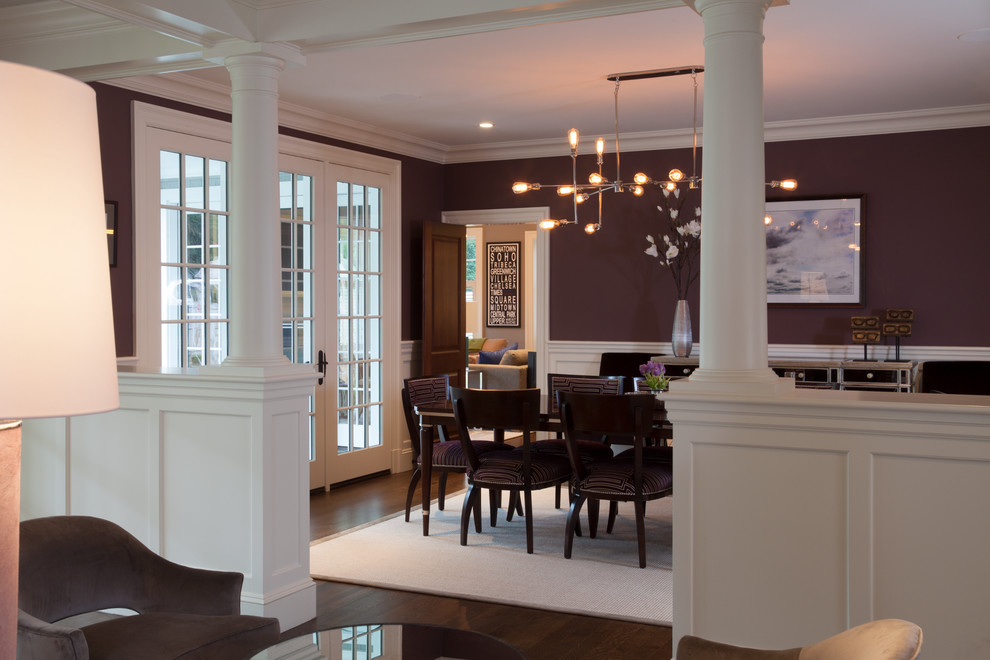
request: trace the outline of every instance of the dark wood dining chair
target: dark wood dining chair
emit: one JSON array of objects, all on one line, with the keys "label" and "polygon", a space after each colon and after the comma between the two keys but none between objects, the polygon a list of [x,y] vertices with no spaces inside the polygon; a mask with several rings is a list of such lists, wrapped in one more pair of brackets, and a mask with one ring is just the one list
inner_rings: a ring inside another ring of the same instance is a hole
[{"label": "dark wood dining chair", "polygon": [[633,391],[633,378],[640,376],[639,366],[653,359],[651,358],[657,353],[631,352],[603,352],[600,357],[599,370],[599,376],[621,376],[623,380],[623,392]]},{"label": "dark wood dining chair", "polygon": [[[409,522],[413,497],[421,476],[422,460],[420,426],[414,410],[415,406],[449,401],[449,377],[445,375],[404,379],[401,394],[406,422],[412,446],[413,470],[407,492],[405,511],[405,521]],[[431,469],[439,474],[438,495],[438,509],[444,510],[447,477],[449,473],[466,473],[468,465],[461,443],[445,426],[439,426],[438,431],[439,441],[435,442],[433,447]],[[501,442],[479,440],[471,442],[476,454],[482,455],[489,452],[512,450],[511,446]]]},{"label": "dark wood dining chair", "polygon": [[[563,391],[570,392],[575,391],[579,392],[618,395],[623,393],[623,380],[621,376],[598,376],[550,373],[547,380],[548,386],[548,413],[551,418],[559,417],[557,398],[557,393]],[[607,437],[590,435],[577,437],[577,446],[584,460],[601,460],[609,458],[612,454],[612,449],[607,443]],[[567,451],[562,432],[558,432],[555,437],[533,442],[533,450],[540,453],[547,453],[567,457]],[[561,508],[561,493],[558,487],[555,493],[555,508]]]},{"label": "dark wood dining chair", "polygon": [[[646,567],[645,514],[646,502],[672,495],[672,464],[643,460],[643,449],[653,422],[655,397],[647,392],[616,396],[570,392],[559,392],[560,412],[573,475],[571,483],[571,503],[565,531],[565,558],[571,558],[574,537],[580,511],[586,500],[593,503],[589,508],[590,535],[594,537],[598,501],[634,502],[640,568]],[[575,435],[579,432],[590,432],[600,434],[613,434],[631,437],[633,442],[631,459],[613,459],[585,462],[579,454]]]},{"label": "dark wood dining chair", "polygon": [[[463,502],[460,532],[460,544],[466,546],[471,514],[474,513],[476,532],[481,533],[481,490],[487,487],[493,510],[497,508],[497,499],[502,490],[511,493],[509,512],[519,495],[523,496],[528,554],[533,552],[532,492],[567,482],[571,475],[569,460],[563,456],[533,452],[531,446],[532,436],[539,425],[541,391],[536,388],[517,390],[485,390],[461,388],[450,388],[457,428],[468,463],[468,490]],[[517,430],[522,432],[522,445],[508,452],[476,453],[471,441],[471,431],[478,428],[498,431]]]}]

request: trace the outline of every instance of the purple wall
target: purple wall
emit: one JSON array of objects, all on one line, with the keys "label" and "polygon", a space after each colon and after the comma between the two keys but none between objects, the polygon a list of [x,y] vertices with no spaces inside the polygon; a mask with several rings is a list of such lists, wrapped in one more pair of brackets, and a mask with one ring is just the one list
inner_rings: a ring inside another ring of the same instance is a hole
[{"label": "purple wall", "polygon": [[[882,313],[885,308],[915,308],[916,316],[912,337],[902,341],[905,345],[988,346],[990,314],[983,288],[990,280],[990,213],[985,190],[990,180],[990,127],[968,129],[769,143],[766,147],[766,178],[796,177],[801,189],[789,198],[864,194],[865,305],[858,308],[771,308],[767,316],[770,343],[849,344],[849,316]],[[574,226],[559,228],[551,234],[550,333],[551,340],[619,341],[661,341],[669,338],[676,294],[669,274],[658,267],[656,260],[644,254],[646,234],[659,231],[654,201],[607,192],[603,232],[590,237]],[[516,196],[508,188],[516,180],[564,183],[570,172],[569,157],[449,165],[445,168],[446,210],[548,205],[555,217],[570,217],[570,207],[552,191],[542,190]],[[622,176],[627,181],[637,171],[662,174],[675,165],[687,173],[691,166],[689,149],[622,154]],[[593,156],[579,158],[579,173],[592,172]],[[695,327],[698,322],[697,285],[690,296]],[[606,162],[606,176],[614,177],[614,160]],[[583,209],[582,222],[598,209]],[[769,199],[788,199],[776,191]],[[924,181],[929,173],[939,177]]]},{"label": "purple wall", "polygon": [[[766,146],[767,178],[798,177],[801,197],[864,194],[865,305],[860,308],[770,308],[768,323],[770,343],[849,344],[848,317],[854,314],[876,314],[889,307],[913,307],[916,311],[914,334],[905,345],[989,346],[990,311],[983,288],[990,279],[990,212],[985,191],[990,178],[990,127],[968,129],[771,143]],[[644,253],[646,234],[660,231],[654,201],[608,192],[603,231],[590,237],[573,225],[556,230],[550,238],[550,339],[555,340],[620,341],[665,341],[669,337],[676,294],[668,273]],[[282,133],[397,159],[402,162],[402,339],[421,339],[422,275],[422,222],[440,220],[441,211],[550,205],[553,217],[570,217],[569,203],[548,189],[515,196],[509,188],[514,180],[563,182],[571,170],[568,157],[444,165],[285,129]],[[229,121],[225,114],[96,83],[106,199],[118,201],[118,266],[111,271],[118,356],[134,354],[132,153],[130,129],[130,102],[137,100]],[[623,179],[638,171],[661,174],[674,167],[690,171],[690,149],[622,154]],[[593,171],[593,155],[579,157],[579,173]],[[689,297],[697,325],[697,285]],[[591,207],[582,210],[582,224],[596,212]],[[614,178],[614,160],[606,163],[606,175]],[[939,177],[926,183],[929,172]]]}]

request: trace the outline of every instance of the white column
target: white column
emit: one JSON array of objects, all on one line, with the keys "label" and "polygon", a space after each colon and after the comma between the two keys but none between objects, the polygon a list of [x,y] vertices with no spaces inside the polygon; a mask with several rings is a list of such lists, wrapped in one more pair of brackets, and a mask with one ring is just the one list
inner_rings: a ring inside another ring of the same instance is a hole
[{"label": "white column", "polygon": [[227,55],[222,59],[231,76],[233,152],[231,179],[232,204],[230,352],[223,366],[253,368],[282,367],[288,364],[282,353],[281,320],[279,203],[277,196],[278,155],[278,79],[286,63],[285,59],[261,50]]},{"label": "white column", "polygon": [[705,25],[704,147],[702,196],[703,236],[701,247],[700,304],[700,364],[688,382],[677,382],[674,387],[718,391],[774,392],[790,383],[779,380],[768,366],[766,315],[764,214],[765,210],[764,169],[762,27],[767,0],[697,0],[695,6]]}]

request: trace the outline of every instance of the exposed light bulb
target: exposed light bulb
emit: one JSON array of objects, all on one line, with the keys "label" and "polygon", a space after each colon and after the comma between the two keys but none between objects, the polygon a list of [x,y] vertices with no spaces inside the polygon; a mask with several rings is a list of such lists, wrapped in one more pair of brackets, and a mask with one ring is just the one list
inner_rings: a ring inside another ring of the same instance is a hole
[{"label": "exposed light bulb", "polygon": [[549,230],[554,228],[559,225],[559,221],[554,219],[548,219],[550,218],[542,220],[538,223],[538,227],[543,230]]},{"label": "exposed light bulb", "polygon": [[577,129],[571,128],[568,133],[568,138],[570,146],[572,151],[576,151],[578,145],[579,139],[579,133]]},{"label": "exposed light bulb", "polygon": [[644,190],[642,186],[638,185],[634,186],[633,185],[630,189],[633,194],[638,197],[643,195],[644,194]]},{"label": "exposed light bulb", "polygon": [[768,225],[772,224],[773,220],[772,216],[770,214],[766,214],[764,218],[764,221],[765,225],[770,226]]},{"label": "exposed light bulb", "polygon": [[772,188],[781,188],[787,190],[795,190],[798,186],[798,182],[794,179],[784,179],[786,180],[776,181],[777,180],[770,181],[768,185]]},{"label": "exposed light bulb", "polygon": [[588,198],[588,194],[585,193],[581,193],[576,196],[576,203],[580,204],[581,203],[585,202]]},{"label": "exposed light bulb", "polygon": [[596,152],[598,156],[602,156],[604,152],[605,146],[605,142],[603,137],[598,137],[596,141]]},{"label": "exposed light bulb", "polygon": [[664,184],[664,187],[669,191],[673,191],[677,188],[677,184],[673,181],[669,181]]},{"label": "exposed light bulb", "polygon": [[594,234],[601,227],[595,223],[590,223],[585,225],[584,230],[587,234]]},{"label": "exposed light bulb", "polygon": [[645,173],[639,172],[634,175],[633,179],[635,183],[641,185],[645,184],[649,181],[649,177]]},{"label": "exposed light bulb", "polygon": [[531,184],[524,182],[515,182],[512,186],[513,192],[517,194],[523,193],[532,190],[539,189],[540,184]]},{"label": "exposed light bulb", "polygon": [[684,176],[683,172],[676,168],[669,171],[668,176],[669,179],[674,182],[678,182],[682,180]]},{"label": "exposed light bulb", "polygon": [[602,183],[605,179],[598,173],[592,173],[589,177],[589,182],[594,185],[598,185]]},{"label": "exposed light bulb", "polygon": [[566,196],[572,194],[574,191],[574,187],[569,185],[559,186],[557,191],[559,196]]}]

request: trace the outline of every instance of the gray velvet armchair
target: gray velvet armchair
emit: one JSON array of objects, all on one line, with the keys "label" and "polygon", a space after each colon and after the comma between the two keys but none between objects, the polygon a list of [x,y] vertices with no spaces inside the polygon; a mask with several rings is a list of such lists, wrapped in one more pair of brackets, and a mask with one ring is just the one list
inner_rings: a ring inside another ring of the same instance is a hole
[{"label": "gray velvet armchair", "polygon": [[[197,569],[175,564],[154,553],[124,529],[107,520],[84,516],[56,516],[23,521],[20,525],[19,610],[18,623],[18,660],[125,658],[244,659],[279,641],[278,619],[240,615],[240,596],[243,574]],[[135,615],[110,617],[79,628],[58,623],[65,618],[95,611],[118,608],[133,610]]]}]

